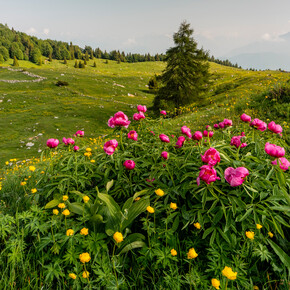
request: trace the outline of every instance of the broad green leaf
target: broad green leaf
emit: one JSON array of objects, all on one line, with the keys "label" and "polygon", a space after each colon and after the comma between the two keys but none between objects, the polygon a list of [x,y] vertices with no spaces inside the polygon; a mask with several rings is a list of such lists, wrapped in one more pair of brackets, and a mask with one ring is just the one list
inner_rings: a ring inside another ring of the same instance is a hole
[{"label": "broad green leaf", "polygon": [[84,211],[84,209],[83,204],[76,202],[74,203],[68,203],[68,207],[71,212],[81,215],[83,215]]},{"label": "broad green leaf", "polygon": [[214,227],[211,227],[205,230],[203,235],[202,238],[203,239],[205,239],[214,229]]},{"label": "broad green leaf", "polygon": [[106,186],[106,191],[109,192],[110,188],[113,186],[114,182],[113,178],[112,180],[107,183]]},{"label": "broad green leaf", "polygon": [[49,209],[57,206],[60,202],[59,200],[54,199],[52,200],[45,205],[45,209]]},{"label": "broad green leaf", "polygon": [[145,243],[144,241],[136,241],[134,242],[133,242],[124,247],[119,254],[120,255],[132,250],[137,248],[141,248],[147,245]]},{"label": "broad green leaf", "polygon": [[250,215],[253,210],[252,208],[251,208],[247,210],[246,213],[240,218],[236,220],[239,222],[240,222],[244,220],[249,216],[247,215]]},{"label": "broad green leaf", "polygon": [[275,252],[279,257],[282,263],[289,269],[290,269],[290,257],[275,243],[271,240],[269,239],[268,241],[271,246]]},{"label": "broad green leaf", "polygon": [[221,220],[223,216],[223,212],[221,207],[219,207],[218,211],[215,215],[213,219],[213,225],[215,225]]},{"label": "broad green leaf", "polygon": [[177,229],[179,225],[179,216],[176,216],[175,220],[174,221],[171,229],[170,230],[171,233],[174,233]]}]

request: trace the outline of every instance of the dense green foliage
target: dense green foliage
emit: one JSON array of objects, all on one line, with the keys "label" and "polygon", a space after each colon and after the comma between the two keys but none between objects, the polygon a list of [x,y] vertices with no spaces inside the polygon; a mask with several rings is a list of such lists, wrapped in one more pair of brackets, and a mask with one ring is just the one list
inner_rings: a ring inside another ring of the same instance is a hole
[{"label": "dense green foliage", "polygon": [[179,31],[173,35],[175,46],[167,50],[165,59],[167,63],[166,67],[161,77],[162,85],[157,94],[154,100],[154,106],[156,110],[165,109],[171,109],[178,108],[182,106],[190,104],[195,101],[198,101],[201,97],[202,93],[206,92],[209,88],[209,71],[208,54],[202,49],[197,49],[197,43],[192,36],[193,32],[189,23],[183,22],[180,26]]}]

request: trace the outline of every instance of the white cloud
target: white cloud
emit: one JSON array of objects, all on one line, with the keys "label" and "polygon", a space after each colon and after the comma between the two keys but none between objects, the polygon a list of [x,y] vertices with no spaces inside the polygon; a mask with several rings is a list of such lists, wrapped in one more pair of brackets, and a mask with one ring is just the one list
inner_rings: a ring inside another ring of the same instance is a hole
[{"label": "white cloud", "polygon": [[44,34],[47,35],[49,34],[50,30],[47,28],[46,27],[43,31]]},{"label": "white cloud", "polygon": [[34,27],[30,27],[27,31],[26,29],[26,33],[29,34],[33,34],[37,32],[35,28]]},{"label": "white cloud", "polygon": [[269,33],[264,33],[261,37],[263,40],[267,41],[276,42],[280,42],[285,41],[284,39],[280,38],[280,33],[275,33],[271,34]]},{"label": "white cloud", "polygon": [[124,43],[123,41],[123,45],[126,46],[132,46],[136,44],[136,40],[133,38],[128,38]]}]

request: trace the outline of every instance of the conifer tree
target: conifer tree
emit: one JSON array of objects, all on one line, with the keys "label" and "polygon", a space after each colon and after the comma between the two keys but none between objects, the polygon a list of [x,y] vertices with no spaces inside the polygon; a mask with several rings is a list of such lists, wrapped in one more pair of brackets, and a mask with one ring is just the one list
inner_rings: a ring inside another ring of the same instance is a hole
[{"label": "conifer tree", "polygon": [[75,60],[75,64],[74,67],[77,68],[78,68],[78,64],[77,60]]},{"label": "conifer tree", "polygon": [[49,62],[52,62],[52,54],[49,54]]},{"label": "conifer tree", "polygon": [[19,65],[18,61],[15,55],[14,57],[13,66],[14,66],[18,67]]},{"label": "conifer tree", "polygon": [[85,53],[85,61],[89,61],[89,57],[88,52],[87,50]]},{"label": "conifer tree", "polygon": [[202,93],[208,89],[209,75],[208,53],[203,50],[197,48],[197,43],[192,36],[194,30],[190,28],[190,24],[186,22],[182,22],[177,33],[174,33],[173,37],[175,46],[167,50],[165,60],[167,61],[167,65],[163,73],[161,78],[163,86],[159,90],[154,100],[154,107],[156,110],[169,108],[167,109],[177,108],[181,106],[189,104],[200,99]]},{"label": "conifer tree", "polygon": [[93,67],[96,67],[96,61],[94,61]]}]

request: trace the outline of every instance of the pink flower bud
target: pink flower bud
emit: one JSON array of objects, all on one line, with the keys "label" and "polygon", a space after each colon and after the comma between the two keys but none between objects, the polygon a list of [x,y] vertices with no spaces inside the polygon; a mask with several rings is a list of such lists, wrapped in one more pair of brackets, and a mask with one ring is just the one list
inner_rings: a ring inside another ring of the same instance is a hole
[{"label": "pink flower bud", "polygon": [[200,131],[196,131],[193,135],[192,139],[193,138],[195,140],[201,140],[203,135],[202,134]]},{"label": "pink flower bud", "polygon": [[167,160],[169,155],[167,151],[163,151],[161,154],[161,157]]},{"label": "pink flower bud", "polygon": [[274,121],[270,122],[268,125],[268,129],[274,133],[278,134],[282,132],[283,130],[281,126],[277,124],[276,125]]},{"label": "pink flower bud", "polygon": [[[284,171],[288,170],[290,166],[290,163],[286,158],[282,157],[280,158],[278,158],[279,162],[279,164],[280,168]],[[277,160],[276,158],[275,160],[271,162],[272,164],[277,165]]]},{"label": "pink flower bud", "polygon": [[250,123],[250,127],[251,126],[257,129],[257,130],[264,131],[267,129],[267,124],[264,122],[256,118],[257,119],[255,119]]},{"label": "pink flower bud", "polygon": [[166,115],[167,114],[165,110],[163,110],[159,112],[161,113],[159,114]]},{"label": "pink flower bud", "polygon": [[79,130],[73,135],[76,137],[83,137],[84,135],[84,131],[80,130]]},{"label": "pink flower bud", "polygon": [[62,141],[66,146],[70,145],[74,145],[75,143],[75,141],[71,138],[67,138],[67,140],[64,136],[62,140]]},{"label": "pink flower bud", "polygon": [[141,119],[145,119],[145,116],[143,112],[138,112],[140,113],[135,113],[133,116],[133,120],[137,121]]},{"label": "pink flower bud", "polygon": [[129,121],[127,116],[121,111],[120,111],[115,114],[115,115],[108,120],[108,126],[112,128],[116,127],[123,127],[128,128],[130,121]]},{"label": "pink flower bud", "polygon": [[74,146],[73,150],[74,148],[74,151],[78,151],[79,150],[79,146]]},{"label": "pink flower bud", "polygon": [[211,166],[213,166],[220,162],[220,155],[218,151],[214,148],[210,147],[204,154],[205,155],[201,155],[202,161],[206,163]]},{"label": "pink flower bud", "polygon": [[116,148],[117,148],[118,144],[117,140],[113,139],[114,140],[110,140],[105,143],[103,147],[103,148],[106,153],[106,154],[111,155],[114,153]]},{"label": "pink flower bud", "polygon": [[192,136],[191,131],[191,129],[186,126],[182,126],[184,127],[181,127],[181,132],[184,134],[189,138],[193,137]]},{"label": "pink flower bud", "polygon": [[50,148],[55,148],[59,145],[59,141],[60,140],[56,139],[50,138],[52,139],[48,139],[47,142],[47,146]]},{"label": "pink flower bud", "polygon": [[285,154],[285,149],[282,147],[278,146],[274,144],[271,144],[267,142],[265,145],[265,152],[269,155],[273,157],[279,158],[284,156]]},{"label": "pink flower bud", "polygon": [[244,122],[251,122],[251,117],[247,115],[244,113],[240,116],[240,119]]},{"label": "pink flower bud", "polygon": [[219,124],[219,128],[224,128],[225,126],[224,122],[220,122]]},{"label": "pink flower bud", "polygon": [[228,119],[224,119],[223,123],[225,128],[226,127],[232,126],[233,122],[232,124],[232,120]]},{"label": "pink flower bud", "polygon": [[185,137],[184,136],[180,136],[180,138],[179,136],[175,146],[177,148],[181,148],[182,147],[184,142],[185,142]]},{"label": "pink flower bud", "polygon": [[145,113],[147,111],[147,107],[146,106],[138,105],[137,108],[138,111],[141,112]]},{"label": "pink flower bud", "polygon": [[247,144],[245,143],[241,143],[241,138],[244,136],[233,136],[231,140],[231,141],[230,145],[235,146],[237,148],[241,147],[242,148],[247,146]]},{"label": "pink flower bud", "polygon": [[241,185],[244,181],[245,177],[249,175],[249,171],[244,167],[239,167],[235,169],[231,167],[230,167],[225,170],[224,176],[227,182],[233,187],[235,187]]},{"label": "pink flower bud", "polygon": [[169,137],[168,136],[164,134],[160,134],[159,137],[162,142],[164,142],[169,143],[170,141]]},{"label": "pink flower bud", "polygon": [[200,180],[203,180],[206,184],[210,184],[210,183],[220,179],[217,175],[217,173],[215,169],[211,166],[207,165],[203,165],[200,169],[199,175],[197,179],[197,183],[199,187],[200,183]]},{"label": "pink flower bud", "polygon": [[123,164],[127,170],[133,170],[135,167],[135,162],[132,160],[126,160]]},{"label": "pink flower bud", "polygon": [[219,124],[214,124],[214,128],[217,129],[219,129]]}]

